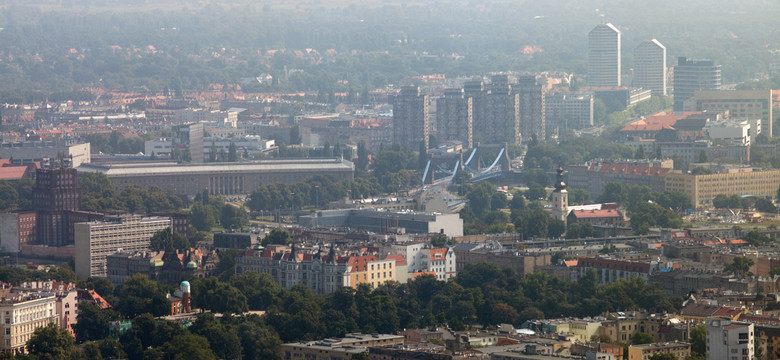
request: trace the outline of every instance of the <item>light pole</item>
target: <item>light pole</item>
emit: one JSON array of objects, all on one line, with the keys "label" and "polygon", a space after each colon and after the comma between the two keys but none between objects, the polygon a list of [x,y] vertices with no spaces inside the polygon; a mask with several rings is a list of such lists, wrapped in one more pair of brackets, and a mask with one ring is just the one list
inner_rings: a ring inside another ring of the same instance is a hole
[{"label": "light pole", "polygon": [[318,203],[318,193],[319,185],[315,185],[315,209],[318,210],[319,210]]}]

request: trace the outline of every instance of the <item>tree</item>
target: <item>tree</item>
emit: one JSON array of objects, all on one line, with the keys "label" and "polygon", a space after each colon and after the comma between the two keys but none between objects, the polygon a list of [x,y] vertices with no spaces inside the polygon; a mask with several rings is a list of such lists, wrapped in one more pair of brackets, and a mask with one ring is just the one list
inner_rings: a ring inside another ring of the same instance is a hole
[{"label": "tree", "polygon": [[712,203],[715,208],[730,208],[737,209],[741,207],[741,200],[740,196],[735,194],[729,195],[719,194],[713,199]]},{"label": "tree", "polygon": [[239,160],[239,157],[235,143],[231,141],[229,146],[228,157],[227,161],[231,162],[235,162]]},{"label": "tree", "polygon": [[698,163],[706,163],[708,162],[708,158],[707,154],[705,150],[701,150],[698,155]]},{"label": "tree", "polygon": [[165,292],[160,289],[157,283],[150,280],[143,274],[137,274],[126,278],[124,284],[119,293],[119,302],[116,307],[121,313],[127,317],[134,317],[140,314],[149,313],[155,316],[161,316],[170,314],[170,302],[166,297]]},{"label": "tree", "polygon": [[630,341],[632,345],[646,344],[650,344],[654,342],[655,342],[653,336],[647,333],[642,332],[638,332],[634,334],[633,334]]},{"label": "tree", "polygon": [[524,195],[527,200],[532,201],[540,199],[543,199],[547,198],[547,193],[544,187],[537,183],[531,183],[528,190],[525,191]]},{"label": "tree", "polygon": [[755,203],[755,209],[761,212],[773,213],[777,211],[777,210],[775,206],[772,202],[772,201],[765,199],[757,199]]},{"label": "tree", "polygon": [[297,145],[301,143],[301,137],[299,129],[300,128],[296,125],[291,127],[290,132],[290,144],[293,145]]},{"label": "tree", "polygon": [[222,207],[220,221],[224,229],[236,229],[240,230],[248,225],[248,220],[246,212],[244,209],[230,204],[226,204]]},{"label": "tree", "polygon": [[241,359],[241,341],[234,327],[224,325],[216,320],[213,314],[209,313],[199,314],[197,319],[189,329],[193,333],[204,337],[208,340],[211,349],[218,358],[223,359]]},{"label": "tree", "polygon": [[270,244],[281,245],[289,245],[292,241],[290,235],[286,230],[277,228],[278,229],[274,229],[264,237],[261,241],[261,245],[266,246]]},{"label": "tree", "polygon": [[190,247],[190,243],[185,235],[177,233],[173,233],[171,227],[167,227],[165,229],[157,231],[150,240],[150,249],[153,251],[167,251],[167,252],[186,249]]},{"label": "tree", "polygon": [[165,343],[162,350],[165,355],[166,353],[166,359],[177,360],[216,360],[217,357],[209,347],[209,342],[205,337],[184,332],[186,333],[174,336],[170,341]]},{"label": "tree", "polygon": [[200,202],[195,202],[192,207],[190,214],[191,224],[197,229],[201,231],[210,231],[216,224],[216,218],[215,218],[211,208],[207,206]]},{"label": "tree", "polygon": [[110,322],[120,318],[119,314],[112,310],[108,309],[102,309],[96,305],[90,302],[79,302],[77,323],[72,326],[77,340],[80,342],[105,339],[109,334]]},{"label": "tree", "polygon": [[72,358],[76,350],[73,337],[66,330],[60,330],[56,324],[51,323],[46,326],[37,328],[30,339],[27,343],[28,352],[40,359],[63,360],[67,360]]},{"label": "tree", "polygon": [[557,238],[561,236],[566,230],[566,225],[565,221],[558,219],[551,219],[548,223],[548,236],[552,238]]},{"label": "tree", "polygon": [[631,214],[631,226],[636,234],[645,234],[649,229],[649,227],[656,226],[667,228],[679,228],[682,224],[682,220],[677,213],[671,210],[664,208],[659,205],[654,203],[645,202],[639,204],[636,209]]},{"label": "tree", "polygon": [[569,189],[568,191],[569,205],[576,205],[583,204],[589,202],[591,198],[591,194],[587,190],[583,189]]},{"label": "tree", "polygon": [[755,230],[751,230],[745,235],[744,240],[748,242],[751,246],[762,246],[767,244],[771,242],[771,239],[767,236],[766,236]]},{"label": "tree", "polygon": [[649,359],[652,360],[679,360],[679,357],[675,354],[671,352],[667,352],[665,353],[657,353],[652,355]]},{"label": "tree", "polygon": [[568,225],[565,238],[570,239],[574,239],[592,237],[596,236],[596,231],[592,224],[588,223],[575,223]]},{"label": "tree", "polygon": [[702,356],[706,356],[706,328],[705,324],[701,324],[691,328],[689,338],[691,345],[691,353],[696,354]]},{"label": "tree", "polygon": [[550,185],[550,178],[548,174],[544,170],[539,168],[531,169],[526,170],[523,174],[523,178],[525,183],[530,186],[531,183],[535,183],[545,186]]},{"label": "tree", "polygon": [[733,258],[733,262],[724,266],[724,272],[732,273],[738,276],[748,276],[752,275],[749,268],[755,264],[753,260],[749,258],[741,256],[737,256]]},{"label": "tree", "polygon": [[645,159],[646,157],[645,153],[644,146],[639,146],[636,151],[635,154],[634,158],[637,159]]},{"label": "tree", "polygon": [[[364,171],[367,170],[369,160],[368,159],[368,150],[364,141],[361,140],[358,144],[357,151],[357,161],[355,165],[356,170],[360,170]],[[780,188],[777,192],[780,193]]]},{"label": "tree", "polygon": [[710,169],[706,167],[701,166],[697,166],[690,170],[691,174],[696,175],[702,175],[713,174],[714,172]]}]

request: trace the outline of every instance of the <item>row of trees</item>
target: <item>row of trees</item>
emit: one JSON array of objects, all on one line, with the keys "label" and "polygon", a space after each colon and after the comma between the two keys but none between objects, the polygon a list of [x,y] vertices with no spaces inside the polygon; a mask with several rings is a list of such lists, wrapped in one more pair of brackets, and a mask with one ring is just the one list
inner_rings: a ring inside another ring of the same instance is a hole
[{"label": "row of trees", "polygon": [[149,213],[177,211],[185,206],[184,200],[178,196],[174,195],[155,186],[146,189],[135,186],[130,186],[118,192],[106,175],[101,173],[80,172],[78,180],[79,187],[81,188],[82,208],[88,210],[101,212],[111,210],[123,210],[135,213]]},{"label": "row of trees", "polygon": [[[178,335],[204,336],[207,342],[188,336],[187,341],[201,342],[195,347],[204,351],[208,349],[220,358],[232,358],[226,355],[240,353],[245,356],[259,353],[270,359],[277,358],[279,342],[338,337],[350,332],[377,333],[393,333],[402,329],[442,325],[446,324],[458,331],[477,324],[490,325],[509,323],[519,326],[526,320],[571,316],[592,316],[608,311],[647,309],[651,311],[677,311],[682,299],[666,295],[659,287],[650,285],[640,278],[625,279],[599,286],[596,271],[591,269],[576,284],[539,272],[519,277],[513,270],[486,263],[468,266],[452,281],[444,282],[427,275],[418,277],[406,284],[390,282],[373,289],[364,284],[355,289],[343,288],[331,294],[319,295],[301,285],[288,290],[280,287],[269,274],[246,273],[234,274],[222,280],[216,277],[191,279],[193,306],[227,314],[224,319],[218,321],[204,314],[187,331],[169,323],[152,324],[151,315],[163,315],[171,308],[165,297],[166,288],[138,275],[128,278],[123,286],[115,290],[116,310],[98,308],[92,305],[82,305],[78,323],[75,328],[79,342],[95,343],[100,350],[108,340],[131,358],[140,358],[148,351],[161,350]],[[120,318],[133,318],[133,329],[120,337],[119,346],[108,339],[108,322]],[[251,316],[231,316],[248,310],[266,310],[266,316],[262,318]],[[255,342],[245,342],[251,337],[242,335],[242,326],[251,328]],[[89,284],[110,291],[104,283]],[[169,335],[156,333],[161,326]]]}]

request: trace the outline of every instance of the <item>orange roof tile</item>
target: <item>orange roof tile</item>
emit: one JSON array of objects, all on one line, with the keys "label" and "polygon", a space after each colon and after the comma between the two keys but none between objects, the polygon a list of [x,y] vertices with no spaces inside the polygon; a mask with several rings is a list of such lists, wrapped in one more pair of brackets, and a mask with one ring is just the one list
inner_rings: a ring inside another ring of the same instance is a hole
[{"label": "orange roof tile", "polygon": [[673,129],[673,125],[679,120],[693,114],[698,114],[702,112],[692,112],[683,112],[679,113],[671,112],[661,112],[649,117],[645,119],[635,121],[624,127],[621,131],[658,131],[662,129]]}]

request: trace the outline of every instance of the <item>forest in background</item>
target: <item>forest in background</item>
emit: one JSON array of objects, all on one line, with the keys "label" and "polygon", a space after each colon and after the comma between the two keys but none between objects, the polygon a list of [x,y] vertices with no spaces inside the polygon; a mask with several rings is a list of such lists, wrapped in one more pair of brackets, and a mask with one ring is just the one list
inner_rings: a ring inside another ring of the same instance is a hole
[{"label": "forest in background", "polygon": [[[404,1],[346,2],[302,1],[287,3],[266,1],[253,5],[241,2],[186,3],[175,1],[126,2],[127,6],[98,6],[95,1],[9,1],[0,14],[0,90],[35,90],[53,92],[92,86],[107,88],[147,87],[157,93],[167,87],[200,90],[211,84],[227,84],[268,73],[278,79],[271,84],[250,86],[247,90],[337,90],[375,88],[401,83],[410,76],[443,73],[449,77],[483,75],[493,71],[531,71],[556,70],[585,74],[587,34],[596,24],[609,20],[622,30],[623,68],[631,68],[633,47],[654,36],[667,47],[669,67],[675,65],[677,56],[714,59],[723,65],[724,84],[763,79],[776,59],[780,29],[773,23],[780,13],[780,4],[762,0],[721,2],[717,7],[706,1],[567,1],[448,1],[412,2]],[[300,69],[285,78],[285,70]]]}]

